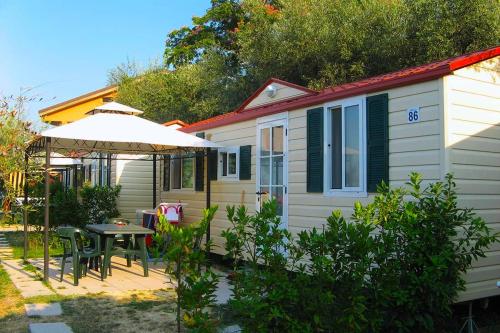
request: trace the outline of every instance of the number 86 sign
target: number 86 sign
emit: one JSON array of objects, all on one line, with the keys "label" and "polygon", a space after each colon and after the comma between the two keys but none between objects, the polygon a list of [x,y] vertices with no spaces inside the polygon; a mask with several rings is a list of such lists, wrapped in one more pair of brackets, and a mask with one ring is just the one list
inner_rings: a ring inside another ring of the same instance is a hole
[{"label": "number 86 sign", "polygon": [[407,122],[410,123],[419,122],[420,120],[420,108],[418,107],[415,107],[407,109]]}]

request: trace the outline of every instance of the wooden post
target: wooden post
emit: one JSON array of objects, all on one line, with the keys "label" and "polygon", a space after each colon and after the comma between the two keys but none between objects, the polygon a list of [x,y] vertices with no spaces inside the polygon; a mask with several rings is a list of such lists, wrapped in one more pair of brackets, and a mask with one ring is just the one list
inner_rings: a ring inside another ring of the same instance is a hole
[{"label": "wooden post", "polygon": [[44,282],[48,282],[49,278],[49,219],[50,206],[49,208],[50,201],[49,199],[50,193],[50,183],[49,185],[50,177],[49,171],[50,165],[50,148],[51,138],[47,137],[46,140],[46,160],[45,167],[46,165],[45,172],[45,205],[44,228]]},{"label": "wooden post", "polygon": [[153,154],[153,209],[155,209],[157,204],[157,162],[157,155],[155,154]]},{"label": "wooden post", "polygon": [[23,204],[24,212],[23,218],[24,232],[24,241],[23,260],[27,262],[28,250],[28,206],[27,208],[28,202],[28,168],[29,156],[27,152],[25,152],[25,158],[24,181],[24,197]]}]

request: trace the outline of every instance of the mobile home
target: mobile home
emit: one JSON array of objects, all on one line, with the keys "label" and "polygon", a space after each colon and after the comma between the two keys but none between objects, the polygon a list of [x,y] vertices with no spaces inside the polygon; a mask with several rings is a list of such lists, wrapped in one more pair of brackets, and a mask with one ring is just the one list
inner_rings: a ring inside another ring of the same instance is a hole
[{"label": "mobile home", "polygon": [[[225,205],[246,205],[251,211],[257,209],[262,201],[271,196],[276,197],[284,226],[293,233],[312,227],[321,227],[334,209],[341,209],[345,216],[350,216],[356,199],[366,204],[373,198],[377,183],[384,179],[392,186],[403,186],[412,170],[421,173],[426,183],[442,180],[447,172],[453,172],[458,186],[460,204],[472,208],[487,221],[492,229],[500,232],[500,46],[490,49],[317,91],[276,79],[270,79],[237,109],[229,113],[188,125],[180,130],[201,136],[224,146],[208,159],[211,171],[211,203],[220,207],[210,230],[217,254],[224,254],[222,231],[229,227],[225,211]],[[167,156],[162,163],[160,201],[187,203],[184,220],[188,223],[198,220],[206,203],[203,159],[192,157],[180,159]],[[462,301],[500,294],[495,282],[500,278],[500,243],[489,249],[487,257],[477,262],[467,275],[467,291],[460,295]]]}]

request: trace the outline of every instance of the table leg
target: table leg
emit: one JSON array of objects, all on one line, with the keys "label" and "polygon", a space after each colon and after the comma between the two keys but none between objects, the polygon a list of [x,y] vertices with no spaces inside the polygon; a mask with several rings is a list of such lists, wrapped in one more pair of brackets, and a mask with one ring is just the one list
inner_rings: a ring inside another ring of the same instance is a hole
[{"label": "table leg", "polygon": [[[131,246],[131,235],[124,235],[125,245],[126,250],[129,251],[132,249]],[[124,256],[126,256],[127,263],[127,267],[131,267],[131,254],[128,253]]]},{"label": "table leg", "polygon": [[101,270],[101,280],[104,280],[107,276],[108,267],[110,266],[110,260],[112,247],[113,245],[114,237],[113,235],[109,236],[105,235],[105,249],[103,261],[103,266]]},{"label": "table leg", "polygon": [[136,239],[138,243],[140,251],[140,255],[143,266],[144,274],[145,277],[148,277],[148,269],[147,252],[145,239],[145,235],[136,235]]}]

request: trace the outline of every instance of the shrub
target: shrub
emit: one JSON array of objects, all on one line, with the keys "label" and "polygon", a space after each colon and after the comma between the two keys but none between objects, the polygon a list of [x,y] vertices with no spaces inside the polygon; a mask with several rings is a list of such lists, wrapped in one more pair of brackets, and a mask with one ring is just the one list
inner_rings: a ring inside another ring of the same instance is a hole
[{"label": "shrub", "polygon": [[273,202],[266,203],[254,216],[249,216],[245,207],[228,207],[228,218],[232,226],[223,233],[228,257],[233,260],[235,273],[233,299],[228,303],[247,332],[432,332],[444,330],[451,317],[451,306],[465,286],[463,275],[475,259],[484,256],[484,252],[490,244],[498,239],[498,235],[491,235],[486,223],[469,209],[458,207],[455,186],[451,175],[446,175],[446,181],[431,184],[423,189],[420,175],[412,172],[408,189],[392,189],[382,183],[373,202],[364,206],[357,201],[351,221],[344,219],[339,211],[335,211],[327,220],[324,230],[319,231],[315,228],[299,233],[297,238],[292,240],[290,233],[280,228],[280,221]]},{"label": "shrub", "polygon": [[383,183],[379,187],[379,194],[372,203],[365,206],[357,204],[353,216],[353,223],[372,223],[376,228],[373,238],[376,245],[374,253],[374,265],[369,274],[370,286],[368,290],[371,310],[378,313],[379,320],[373,328],[385,332],[433,332],[444,328],[451,317],[451,306],[457,298],[459,292],[465,289],[465,281],[463,275],[477,257],[484,257],[484,250],[497,239],[497,235],[492,235],[484,220],[474,214],[471,209],[458,207],[455,186],[451,175],[447,175],[445,182],[437,182],[422,189],[422,180],[419,174],[413,172],[410,176],[409,189],[391,189]]},{"label": "shrub", "polygon": [[[214,206],[209,209],[204,209],[202,221],[183,227],[171,225],[163,215],[160,216],[155,237],[156,249],[155,253],[159,254],[164,245],[165,251],[163,258],[167,263],[167,270],[176,277],[177,283],[176,291],[177,295],[177,331],[180,332],[181,316],[186,326],[193,332],[215,332],[218,321],[214,320],[215,293],[219,277],[209,268],[207,255],[211,248],[211,242],[207,242],[203,250],[201,246],[201,242],[218,208]],[[201,266],[205,267],[203,272]]]},{"label": "shrub", "polygon": [[[83,226],[85,223],[84,217],[82,213],[82,207],[79,201],[78,202],[76,191],[73,189],[65,189],[60,181],[56,179],[51,179],[49,188],[50,220],[50,227],[55,228],[61,225]],[[37,183],[35,187],[32,190],[32,194],[38,200],[33,200],[30,205],[28,223],[35,226],[35,229],[40,230],[44,224],[44,212],[45,208],[44,195],[44,183]]]},{"label": "shrub", "polygon": [[352,223],[343,218],[340,211],[334,211],[328,219],[324,230],[320,231],[316,229],[299,233],[295,252],[304,254],[305,262],[301,264],[294,283],[299,292],[299,302],[294,309],[296,316],[314,332],[331,332],[333,327],[335,332],[366,332],[368,325],[367,313],[372,310],[367,307],[368,299],[366,290],[370,288],[369,282],[366,278],[369,274],[374,262],[372,253],[375,248],[375,242],[370,233],[375,229],[371,223]]},{"label": "shrub", "polygon": [[298,302],[299,292],[290,273],[295,267],[295,255],[290,253],[292,240],[290,232],[282,228],[280,219],[277,215],[277,206],[274,200],[263,204],[261,210],[254,215],[249,215],[246,208],[242,206],[238,208],[227,206],[227,216],[231,224],[231,228],[221,233],[226,240],[225,248],[229,258],[233,260],[234,266],[233,292],[234,296],[229,302],[230,307],[245,329],[250,332],[303,332],[306,328],[296,317],[293,310]]},{"label": "shrub", "polygon": [[77,227],[82,227],[86,224],[86,220],[84,218],[82,210],[82,206],[78,200],[76,192],[74,189],[62,189],[56,192],[55,192],[51,199],[50,221],[51,227],[57,227],[63,225],[71,225]]},{"label": "shrub", "polygon": [[84,184],[80,192],[82,203],[82,207],[84,218],[87,223],[103,223],[106,219],[118,217],[120,214],[117,208],[117,199],[120,193],[121,188],[120,184],[114,187],[102,186],[91,186],[88,184]]}]

